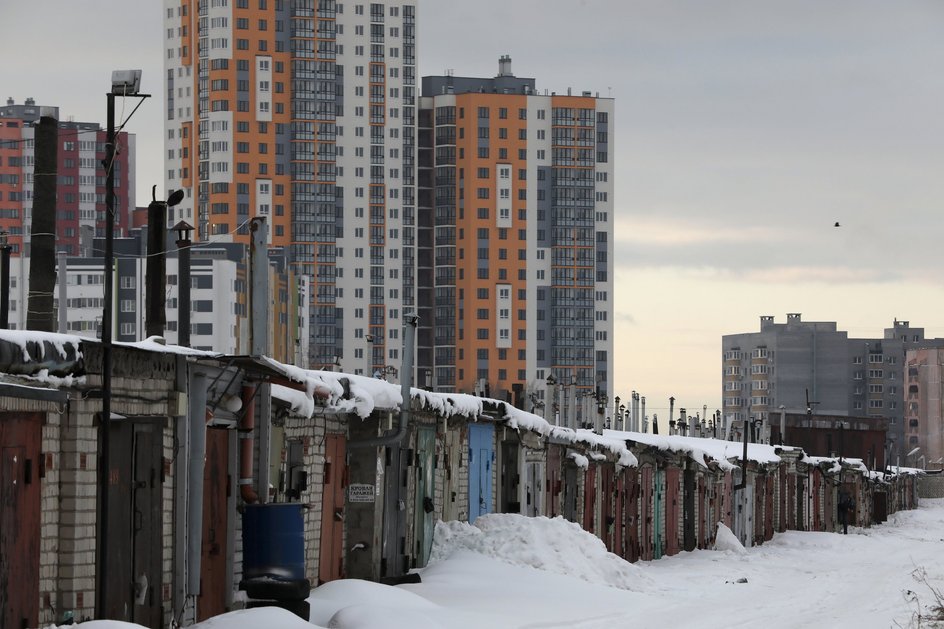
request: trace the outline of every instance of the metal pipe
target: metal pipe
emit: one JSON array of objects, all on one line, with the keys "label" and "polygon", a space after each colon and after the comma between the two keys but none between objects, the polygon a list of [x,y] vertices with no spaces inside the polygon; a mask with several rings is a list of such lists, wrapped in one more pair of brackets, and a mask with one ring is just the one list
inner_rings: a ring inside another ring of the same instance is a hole
[{"label": "metal pipe", "polygon": [[190,380],[188,419],[190,426],[190,446],[188,472],[188,494],[187,499],[188,517],[187,554],[187,594],[193,596],[200,595],[201,557],[202,539],[204,470],[206,451],[206,419],[207,415],[206,404],[207,397],[206,386],[206,375],[202,373],[192,373]]},{"label": "metal pipe", "polygon": [[58,332],[64,334],[68,332],[67,305],[67,254],[64,249],[60,249],[57,254],[57,258],[58,262],[57,267],[58,289]]},{"label": "metal pipe", "polygon": [[10,274],[11,247],[6,241],[7,236],[4,231],[0,236],[4,240],[0,244],[0,277],[0,329],[9,329]]},{"label": "metal pipe", "polygon": [[[269,309],[270,288],[269,283],[268,240],[267,222],[265,217],[256,217],[250,220],[251,246],[250,250],[251,286],[251,352],[253,356],[260,357],[268,354],[270,348]],[[257,385],[257,395],[259,402],[259,456],[257,496],[261,503],[268,503],[270,480],[271,410],[271,385],[267,382],[262,382]]]},{"label": "metal pipe", "polygon": [[412,399],[411,390],[413,376],[415,339],[418,316],[414,315],[406,315],[406,323],[404,327],[404,333],[403,360],[400,371],[401,381],[401,401],[399,421],[396,431],[379,437],[348,442],[347,447],[352,448],[384,447],[399,444],[407,434]]},{"label": "metal pipe", "polygon": [[748,442],[748,429],[747,422],[750,420],[744,419],[743,438],[742,471],[742,477],[740,482],[733,486],[733,491],[741,490],[745,488],[747,484],[747,464]]},{"label": "metal pipe", "polygon": [[241,392],[243,413],[239,421],[238,430],[240,441],[239,478],[238,482],[241,496],[244,502],[251,504],[258,501],[258,494],[252,485],[253,451],[254,444],[253,433],[255,427],[254,414],[254,387],[250,385],[244,385]]}]

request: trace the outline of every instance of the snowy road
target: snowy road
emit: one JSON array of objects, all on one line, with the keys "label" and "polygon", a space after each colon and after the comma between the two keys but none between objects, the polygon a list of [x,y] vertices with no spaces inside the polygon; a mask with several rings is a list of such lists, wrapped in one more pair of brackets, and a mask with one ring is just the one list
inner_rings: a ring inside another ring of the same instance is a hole
[{"label": "snowy road", "polygon": [[[545,629],[563,627],[583,629],[646,628],[845,628],[932,627],[926,620],[919,625],[914,614],[935,602],[930,588],[912,578],[916,568],[925,568],[931,587],[944,590],[944,500],[924,500],[920,509],[895,514],[887,524],[867,529],[850,529],[850,535],[788,532],[742,554],[731,551],[697,551],[655,561],[629,564],[605,552],[600,541],[565,521],[502,515],[485,517],[481,529],[451,523],[433,554],[443,558],[422,571],[422,583],[391,587],[363,581],[334,581],[312,592],[312,625],[347,629],[504,628]],[[300,628],[312,626],[281,610],[271,609],[228,613],[199,625],[200,629]]]},{"label": "snowy road", "polygon": [[580,627],[586,629],[622,627],[692,627],[705,628],[760,627],[770,628],[819,627],[881,628],[917,626],[912,615],[919,608],[905,593],[910,590],[918,595],[919,605],[933,604],[932,592],[912,577],[915,568],[926,568],[931,585],[944,590],[944,501],[924,501],[922,509],[893,515],[887,524],[867,529],[851,529],[849,534],[787,532],[741,556],[731,552],[699,551],[639,564],[641,572],[637,592],[595,586],[550,574],[494,563],[464,554],[426,569],[423,583],[408,587],[411,591],[454,611],[476,612],[488,617],[490,626],[527,627]]}]

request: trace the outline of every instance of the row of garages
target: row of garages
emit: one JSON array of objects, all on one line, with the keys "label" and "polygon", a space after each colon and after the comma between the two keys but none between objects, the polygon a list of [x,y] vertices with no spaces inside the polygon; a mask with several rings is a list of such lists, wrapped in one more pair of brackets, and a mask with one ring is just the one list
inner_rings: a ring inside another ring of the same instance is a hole
[{"label": "row of garages", "polygon": [[[401,387],[378,379],[294,368],[263,357],[223,356],[147,343],[114,346],[110,422],[101,421],[101,345],[72,336],[1,331],[0,336],[0,625],[34,627],[73,618],[108,617],[160,628],[173,620],[191,623],[245,604],[241,588],[255,598],[300,599],[317,584],[344,577],[394,581],[428,561],[436,520],[473,520],[492,511],[567,518],[601,538],[612,552],[634,562],[712,546],[719,521],[731,528],[746,546],[764,543],[780,530],[838,530],[838,496],[844,492],[855,497],[854,525],[868,526],[895,511],[916,506],[915,477],[909,473],[885,474],[868,471],[860,460],[812,458],[798,448],[748,444],[707,439],[634,433],[574,431],[549,425],[544,419],[490,398],[412,390],[409,409],[401,409]],[[107,473],[102,473],[102,434],[108,425]],[[102,520],[107,521],[108,539],[100,539]]]}]

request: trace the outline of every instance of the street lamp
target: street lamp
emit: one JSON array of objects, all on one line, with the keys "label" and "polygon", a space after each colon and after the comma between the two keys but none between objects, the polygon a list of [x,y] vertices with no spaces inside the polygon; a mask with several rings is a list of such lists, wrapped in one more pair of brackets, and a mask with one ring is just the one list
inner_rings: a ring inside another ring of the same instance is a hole
[{"label": "street lamp", "polygon": [[111,89],[106,95],[107,103],[107,131],[104,160],[102,164],[105,169],[105,201],[104,302],[102,322],[102,401],[99,479],[100,511],[98,525],[97,560],[98,580],[96,592],[96,610],[101,618],[105,614],[107,599],[106,592],[108,561],[107,550],[109,510],[108,496],[110,471],[109,450],[110,445],[112,346],[113,296],[113,275],[114,257],[113,244],[115,225],[115,198],[114,162],[116,157],[115,98],[133,96],[141,99],[121,126],[126,124],[149,95],[140,93],[141,70],[125,70],[112,72]]}]

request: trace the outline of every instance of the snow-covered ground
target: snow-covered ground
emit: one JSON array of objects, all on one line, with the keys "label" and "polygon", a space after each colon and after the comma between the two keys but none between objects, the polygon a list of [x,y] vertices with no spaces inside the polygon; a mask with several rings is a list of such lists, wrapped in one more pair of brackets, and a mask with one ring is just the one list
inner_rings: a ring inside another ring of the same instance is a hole
[{"label": "snow-covered ground", "polygon": [[[350,629],[548,627],[574,627],[584,629],[632,627],[771,628],[822,627],[873,628],[935,626],[924,620],[919,624],[914,614],[936,603],[931,588],[944,591],[944,500],[922,500],[922,508],[893,515],[887,524],[866,529],[850,529],[850,534],[787,532],[756,548],[690,552],[651,562],[629,564],[605,552],[600,541],[567,521],[504,515],[485,516],[474,526],[452,523],[438,527],[432,565],[421,571],[422,583],[392,587],[356,580],[335,581],[312,591],[312,608],[311,625],[278,609],[233,612],[199,624],[199,629],[293,629],[315,626]],[[104,622],[84,624],[91,629],[124,629],[133,625]],[[916,581],[914,572],[925,569],[928,583]]]}]

